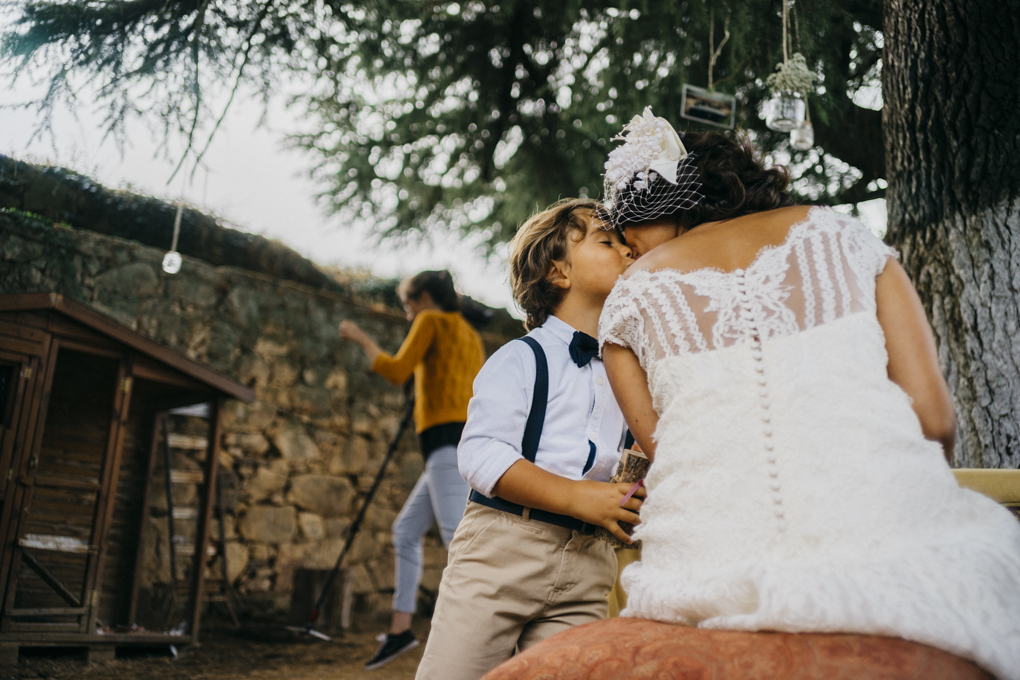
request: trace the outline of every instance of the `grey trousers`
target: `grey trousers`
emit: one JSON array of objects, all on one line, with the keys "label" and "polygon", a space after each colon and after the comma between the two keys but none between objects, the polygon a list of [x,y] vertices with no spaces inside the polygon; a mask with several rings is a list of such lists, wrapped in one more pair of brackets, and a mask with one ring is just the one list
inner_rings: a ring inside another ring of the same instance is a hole
[{"label": "grey trousers", "polygon": [[444,545],[448,548],[463,514],[470,488],[458,470],[456,447],[451,445],[438,448],[429,455],[424,470],[392,526],[396,562],[395,567],[395,590],[392,607],[394,611],[412,613],[416,610],[418,590],[423,571],[423,537],[437,520]]}]

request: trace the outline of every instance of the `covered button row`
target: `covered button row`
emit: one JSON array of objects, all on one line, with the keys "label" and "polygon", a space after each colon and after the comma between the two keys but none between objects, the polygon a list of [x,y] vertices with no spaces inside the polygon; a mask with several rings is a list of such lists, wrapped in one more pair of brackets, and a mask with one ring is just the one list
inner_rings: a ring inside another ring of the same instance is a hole
[{"label": "covered button row", "polygon": [[761,412],[761,418],[764,424],[762,430],[765,440],[766,457],[769,464],[768,473],[771,479],[770,484],[775,515],[778,520],[777,528],[781,531],[785,531],[786,527],[782,495],[774,443],[772,439],[773,429],[771,425],[770,401],[766,378],[764,374],[764,363],[761,343],[757,328],[751,313],[750,298],[746,290],[746,282],[743,270],[736,270],[740,295],[740,303],[751,330],[753,331],[751,343],[752,356],[755,362],[755,368],[759,389]]}]

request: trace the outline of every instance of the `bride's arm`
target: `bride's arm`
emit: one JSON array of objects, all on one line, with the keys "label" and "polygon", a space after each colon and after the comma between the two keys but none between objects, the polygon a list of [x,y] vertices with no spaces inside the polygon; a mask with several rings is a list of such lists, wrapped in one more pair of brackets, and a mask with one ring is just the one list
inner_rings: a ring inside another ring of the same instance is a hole
[{"label": "bride's arm", "polygon": [[884,270],[876,279],[877,318],[884,332],[888,357],[888,374],[890,379],[904,390],[911,398],[913,408],[919,419],[925,437],[942,444],[947,461],[951,463],[956,431],[955,413],[951,395],[940,368],[935,340],[920,300],[905,271],[896,261],[889,260]]},{"label": "bride's arm", "polygon": [[652,438],[658,421],[658,416],[653,407],[653,401],[648,387],[647,376],[633,350],[606,341],[603,347],[603,358],[611,387],[623,413],[633,436],[649,460],[654,460],[656,445]]}]

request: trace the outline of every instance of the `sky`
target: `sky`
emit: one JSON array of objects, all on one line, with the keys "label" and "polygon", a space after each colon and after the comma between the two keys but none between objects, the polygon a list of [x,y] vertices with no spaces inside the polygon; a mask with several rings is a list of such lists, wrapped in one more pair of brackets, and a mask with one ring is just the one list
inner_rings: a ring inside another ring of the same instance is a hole
[{"label": "sky", "polygon": [[[259,100],[238,98],[216,136],[201,167],[190,181],[184,171],[168,185],[175,165],[159,153],[159,138],[142,121],[130,121],[126,129],[128,144],[121,149],[114,140],[103,136],[100,111],[56,111],[52,136],[34,137],[37,121],[34,111],[0,108],[0,153],[31,162],[59,165],[87,175],[110,188],[131,190],[173,201],[182,198],[200,210],[217,215],[233,227],[281,241],[318,264],[363,269],[383,278],[404,278],[424,269],[450,269],[461,292],[494,307],[505,307],[516,316],[521,316],[510,295],[504,248],[486,258],[481,237],[473,238],[457,234],[440,234],[410,242],[378,241],[369,222],[348,224],[328,214],[315,197],[321,189],[307,174],[315,159],[287,145],[287,136],[298,131],[300,122],[284,107],[282,96],[271,101],[266,112]],[[13,85],[0,79],[0,106],[28,101],[37,90],[24,81]],[[862,204],[862,218],[877,234],[885,233],[885,200]],[[167,246],[172,237],[168,228]]]},{"label": "sky", "polygon": [[[99,112],[59,110],[54,118],[54,136],[33,139],[37,121],[35,112],[0,108],[0,153],[25,161],[59,165],[90,176],[107,187],[134,191],[170,200],[184,199],[201,210],[215,214],[236,228],[279,240],[319,264],[364,269],[382,277],[402,278],[426,269],[450,269],[460,291],[491,306],[504,307],[520,317],[510,294],[503,249],[490,258],[483,256],[482,237],[472,238],[457,234],[430,235],[430,239],[402,243],[377,241],[370,223],[348,224],[328,214],[315,198],[321,188],[307,176],[314,159],[299,150],[288,148],[287,135],[298,131],[297,123],[279,100],[272,100],[264,121],[262,102],[238,98],[214,139],[204,163],[190,183],[183,172],[168,185],[175,165],[160,155],[158,139],[142,121],[132,121],[127,126],[128,145],[121,150],[113,139],[104,139]],[[0,106],[28,101],[36,91],[28,84],[0,80]],[[168,248],[172,236],[168,228]]]}]

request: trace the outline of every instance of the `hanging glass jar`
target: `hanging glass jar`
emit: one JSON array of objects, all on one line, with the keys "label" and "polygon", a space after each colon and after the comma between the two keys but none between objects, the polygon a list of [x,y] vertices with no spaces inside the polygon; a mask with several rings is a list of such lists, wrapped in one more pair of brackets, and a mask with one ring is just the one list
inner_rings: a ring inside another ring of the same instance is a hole
[{"label": "hanging glass jar", "polygon": [[811,149],[814,145],[814,137],[813,126],[809,120],[806,120],[791,130],[790,135],[790,143],[793,148],[797,150],[803,151]]},{"label": "hanging glass jar", "polygon": [[769,100],[766,118],[766,125],[769,129],[781,132],[789,132],[805,121],[806,103],[803,96],[800,92],[784,91],[776,94]]}]

